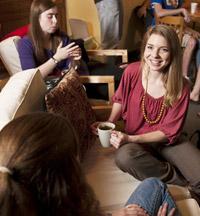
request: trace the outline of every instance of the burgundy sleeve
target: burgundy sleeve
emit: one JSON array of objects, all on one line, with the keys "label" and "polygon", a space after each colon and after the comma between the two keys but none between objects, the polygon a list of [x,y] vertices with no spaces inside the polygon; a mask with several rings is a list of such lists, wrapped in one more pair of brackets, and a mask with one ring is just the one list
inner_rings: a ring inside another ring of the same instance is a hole
[{"label": "burgundy sleeve", "polygon": [[113,101],[113,103],[118,103],[122,104],[122,117],[124,120],[127,112],[127,109],[129,97],[130,92],[133,85],[135,84],[136,80],[137,79],[135,79],[139,72],[140,62],[137,62],[130,64],[125,70],[122,76],[119,86],[112,99]]},{"label": "burgundy sleeve", "polygon": [[167,137],[169,141],[169,145],[170,144],[174,143],[177,137],[179,136],[184,125],[185,120],[187,113],[189,102],[189,96],[190,90],[188,84],[184,86],[181,97],[180,98],[173,106],[169,108],[165,117],[162,124],[157,127],[159,127],[158,129],[164,133]]}]

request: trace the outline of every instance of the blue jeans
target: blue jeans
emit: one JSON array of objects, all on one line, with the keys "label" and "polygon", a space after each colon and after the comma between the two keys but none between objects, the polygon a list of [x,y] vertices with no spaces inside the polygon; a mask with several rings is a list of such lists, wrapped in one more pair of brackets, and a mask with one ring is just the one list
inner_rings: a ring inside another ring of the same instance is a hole
[{"label": "blue jeans", "polygon": [[168,213],[172,208],[176,208],[176,211],[175,216],[180,216],[180,215],[176,207],[176,205],[167,188],[166,184],[163,183],[163,182],[156,178],[148,178],[144,180],[141,183],[132,194],[126,204],[127,205],[132,204],[136,204],[138,205],[147,211],[150,216],[156,216],[160,206],[164,204],[164,203],[168,203]]}]

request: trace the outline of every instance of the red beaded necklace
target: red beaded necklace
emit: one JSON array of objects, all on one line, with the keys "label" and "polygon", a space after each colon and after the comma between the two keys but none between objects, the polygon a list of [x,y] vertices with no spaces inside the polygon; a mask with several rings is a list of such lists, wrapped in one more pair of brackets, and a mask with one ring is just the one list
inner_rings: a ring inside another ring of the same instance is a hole
[{"label": "red beaded necklace", "polygon": [[[155,124],[159,122],[163,114],[164,109],[165,107],[164,100],[163,100],[160,111],[158,115],[154,120],[150,120],[148,117],[147,111],[145,107],[145,100],[148,87],[148,75],[147,77],[146,84],[146,88],[144,92],[144,94],[142,98],[141,108],[142,110],[143,116],[146,122],[151,125]],[[149,76],[149,73],[148,74]]]}]

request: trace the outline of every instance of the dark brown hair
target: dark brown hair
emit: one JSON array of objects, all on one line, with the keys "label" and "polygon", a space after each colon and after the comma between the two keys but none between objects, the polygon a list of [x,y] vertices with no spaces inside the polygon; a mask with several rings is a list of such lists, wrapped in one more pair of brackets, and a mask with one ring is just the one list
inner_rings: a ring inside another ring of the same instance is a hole
[{"label": "dark brown hair", "polygon": [[100,215],[99,205],[92,190],[88,185],[82,172],[80,165],[77,160],[78,148],[78,140],[73,128],[67,120],[57,115],[45,113],[36,113],[25,115],[14,120],[4,127],[0,133],[0,165],[8,168],[12,174],[0,172],[0,215],[6,216],[17,215],[28,215],[69,216],[74,215],[79,216],[88,215],[92,216]]},{"label": "dark brown hair", "polygon": [[[29,36],[31,39],[32,40],[35,52],[35,56],[38,62],[40,63],[44,63],[47,59],[44,48],[45,41],[44,40],[44,34],[40,26],[39,20],[40,14],[47,10],[52,9],[50,8],[56,7],[56,4],[51,0],[33,0],[32,5],[31,3],[30,17],[30,21]],[[51,34],[51,46],[53,51],[55,52],[56,49],[61,40],[60,35],[60,33],[59,28],[55,33]]]}]

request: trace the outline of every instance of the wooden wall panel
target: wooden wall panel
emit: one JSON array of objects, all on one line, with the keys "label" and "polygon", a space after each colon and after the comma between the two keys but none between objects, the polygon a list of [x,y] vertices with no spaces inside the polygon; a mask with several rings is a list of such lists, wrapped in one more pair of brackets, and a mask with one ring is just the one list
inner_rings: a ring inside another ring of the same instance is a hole
[{"label": "wooden wall panel", "polygon": [[3,36],[13,30],[19,27],[27,24],[29,20],[29,15],[30,7],[32,0],[0,0],[0,14],[1,32],[1,36]]},{"label": "wooden wall panel", "polygon": [[[29,23],[29,19],[30,7],[32,0],[0,0],[0,16],[1,32],[0,37],[1,37],[17,28],[27,24]],[[65,0],[56,0],[58,7],[60,19],[59,20],[62,31],[66,31],[66,13]]]},{"label": "wooden wall panel", "polygon": [[63,31],[67,33],[67,27],[66,12],[66,5],[65,0],[56,0],[57,5],[59,14],[59,18],[58,22],[59,20],[59,25],[62,31]]}]

